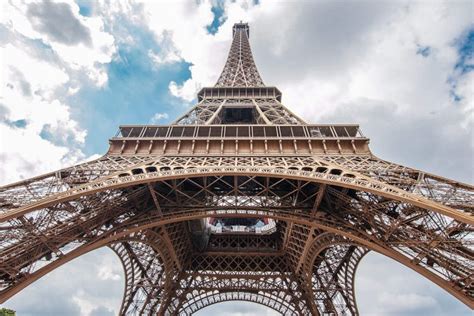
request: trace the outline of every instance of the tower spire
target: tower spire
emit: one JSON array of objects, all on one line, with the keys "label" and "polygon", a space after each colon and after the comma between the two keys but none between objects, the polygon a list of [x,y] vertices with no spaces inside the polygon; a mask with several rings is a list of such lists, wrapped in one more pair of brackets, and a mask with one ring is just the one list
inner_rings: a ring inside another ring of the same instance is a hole
[{"label": "tower spire", "polygon": [[354,285],[358,264],[370,249],[404,265],[440,286],[474,310],[472,232],[474,228],[474,187],[380,159],[372,154],[368,145],[369,141],[354,124],[306,124],[281,104],[281,94],[276,87],[264,86],[256,70],[248,44],[248,25],[239,22],[234,28],[234,40],[229,59],[217,87],[205,87],[198,94],[199,103],[173,125],[122,125],[118,134],[110,139],[109,151],[98,159],[5,186],[0,187],[0,304],[49,272],[93,249],[108,246],[117,254],[124,269],[124,293],[119,315],[190,315],[212,304],[238,300],[262,304],[283,315],[358,315]]},{"label": "tower spire", "polygon": [[233,25],[233,40],[225,66],[215,86],[218,87],[261,87],[265,86],[262,79],[259,74],[253,58],[249,42],[249,28],[248,23],[244,23],[240,22]]},{"label": "tower spire", "polygon": [[265,85],[259,74],[253,58],[249,42],[249,24],[240,22],[233,25],[233,39],[228,57],[223,70],[215,86],[202,88],[198,95],[198,104],[173,123],[179,125],[253,124],[270,125],[277,124],[306,124],[303,120],[294,114],[281,103],[281,92],[275,87],[270,87]]}]

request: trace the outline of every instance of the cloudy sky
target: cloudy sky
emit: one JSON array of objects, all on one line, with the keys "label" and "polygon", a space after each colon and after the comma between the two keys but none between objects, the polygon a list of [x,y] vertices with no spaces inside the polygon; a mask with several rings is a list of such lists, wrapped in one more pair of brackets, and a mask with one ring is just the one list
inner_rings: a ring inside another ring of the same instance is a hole
[{"label": "cloudy sky", "polygon": [[[241,20],[251,23],[250,40],[258,68],[266,84],[277,86],[283,93],[283,101],[293,111],[312,123],[359,123],[365,135],[371,138],[371,150],[382,158],[472,184],[474,180],[474,117],[473,94],[474,9],[472,1],[251,1],[163,1],[159,2],[107,1],[24,2],[19,0],[0,2],[0,183],[4,184],[63,167],[103,154],[107,149],[107,139],[114,135],[119,124],[168,124],[195,103],[197,89],[214,84],[223,66],[230,43],[232,24]],[[101,249],[80,258],[45,277],[3,305],[18,310],[18,315],[112,315],[117,313],[123,287],[123,277],[120,264],[109,250]],[[470,311],[451,296],[409,270],[376,254],[370,254],[361,264],[357,279],[357,295],[362,315],[468,315]],[[271,310],[250,304],[225,303],[205,309],[198,315],[275,315]]]}]

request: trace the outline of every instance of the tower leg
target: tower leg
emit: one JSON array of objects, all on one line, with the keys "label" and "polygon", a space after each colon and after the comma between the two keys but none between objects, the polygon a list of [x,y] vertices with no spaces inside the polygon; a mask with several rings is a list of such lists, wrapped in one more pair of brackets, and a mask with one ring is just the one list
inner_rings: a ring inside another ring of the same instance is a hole
[{"label": "tower leg", "polygon": [[172,263],[166,261],[166,256],[162,255],[161,249],[166,250],[162,240],[158,238],[150,239],[150,236],[157,236],[157,234],[150,235],[145,232],[140,237],[114,244],[109,247],[118,255],[124,268],[125,283],[124,295],[119,315],[140,314],[157,314],[165,304],[175,278]]},{"label": "tower leg", "polygon": [[340,315],[359,315],[356,302],[354,287],[355,275],[358,264],[368,251],[367,249],[354,245],[344,237],[328,233],[322,233],[314,242],[308,254],[304,269],[304,276],[309,281],[315,302],[321,314]]}]

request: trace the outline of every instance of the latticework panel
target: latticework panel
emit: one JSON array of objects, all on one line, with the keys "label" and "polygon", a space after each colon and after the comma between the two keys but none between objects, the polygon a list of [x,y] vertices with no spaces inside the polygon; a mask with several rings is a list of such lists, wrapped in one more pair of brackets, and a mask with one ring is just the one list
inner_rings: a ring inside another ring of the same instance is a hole
[{"label": "latticework panel", "polygon": [[[195,274],[199,276],[199,279],[194,278],[188,289],[184,293],[185,299],[179,309],[179,314],[190,315],[199,310],[213,304],[226,301],[236,301],[236,300],[253,302],[261,304],[271,308],[279,312],[283,315],[308,315],[310,314],[305,305],[305,300],[301,298],[301,294],[298,290],[299,286],[289,274],[275,273],[259,273],[232,275],[205,273]],[[290,290],[295,289],[296,293]]]},{"label": "latticework panel", "polygon": [[177,120],[176,119],[175,124],[182,125],[202,125],[209,124],[211,120],[216,117],[218,112],[226,102],[226,99],[204,99],[191,109],[185,114]]},{"label": "latticework panel", "polygon": [[354,288],[355,274],[358,264],[367,252],[367,249],[359,247],[350,240],[342,236],[323,232],[318,234],[313,240],[305,257],[303,274],[305,280],[310,280],[313,294],[319,310],[322,314],[349,315],[358,315],[358,311],[355,296]]},{"label": "latticework panel", "polygon": [[284,315],[292,316],[305,315],[294,311],[297,309],[288,304],[288,300],[293,299],[293,295],[287,294],[275,294],[275,292],[266,294],[262,290],[260,293],[250,292],[245,292],[242,288],[237,291],[233,292],[222,292],[216,293],[215,291],[207,292],[199,292],[198,290],[195,294],[199,297],[188,301],[186,306],[180,310],[180,315],[191,315],[200,310],[211,305],[223,302],[234,301],[243,301],[255,303],[268,307]]},{"label": "latticework panel", "polygon": [[[309,244],[315,238],[313,234],[320,230],[329,230],[357,241],[365,247],[385,254],[409,266],[467,302],[472,300],[472,279],[473,265],[471,224],[460,219],[454,219],[415,205],[379,194],[342,187],[337,183],[323,186],[303,171],[289,169],[290,173],[282,177],[255,175],[217,175],[199,176],[194,173],[185,177],[180,168],[180,178],[156,181],[149,186],[136,184],[112,190],[107,189],[76,198],[72,194],[70,200],[51,204],[45,208],[28,212],[3,224],[3,240],[1,266],[3,293],[9,293],[47,270],[93,244],[106,243],[107,239],[125,236],[144,227],[166,225],[166,231],[170,231],[168,238],[175,254],[170,253],[170,257],[185,258],[186,246],[191,244],[187,238],[185,226],[167,224],[207,217],[265,217],[287,222],[283,227],[290,231],[288,239],[283,237],[285,256],[298,273],[304,264],[304,258],[310,251]],[[224,256],[197,254],[192,256],[191,267],[198,270],[211,269],[215,271],[239,271],[247,269],[249,261],[259,271],[271,271],[281,267],[274,256],[249,256],[246,260],[241,254],[228,255],[229,260],[221,260]],[[45,217],[37,218],[34,214],[48,215],[49,225],[41,226]],[[61,223],[51,220],[61,214],[68,214]],[[80,201],[88,201],[88,207],[84,208]],[[296,165],[297,158],[292,157],[292,166]],[[183,266],[184,259],[174,259]],[[305,181],[302,176],[295,177],[299,173],[307,176]]]},{"label": "latticework panel", "polygon": [[[464,218],[464,221],[470,219],[469,215],[465,214],[464,210],[455,211],[450,207],[446,207],[420,195],[369,177],[346,168],[323,160],[324,157],[307,156],[273,157],[234,156],[220,157],[195,156],[191,157],[182,156],[174,157],[162,156],[164,157],[153,157],[147,162],[86,184],[71,188],[67,192],[49,195],[40,202],[28,207],[21,207],[6,215],[0,215],[2,219],[7,219],[20,214],[26,209],[33,207],[38,208],[46,204],[105,189],[110,189],[123,186],[127,186],[131,183],[145,183],[151,181],[155,178],[166,177],[171,178],[184,176],[188,174],[199,174],[252,173],[273,174],[277,176],[311,178],[318,182],[329,183],[345,187],[359,189],[370,192],[377,192],[389,198],[394,198],[420,206],[429,208],[445,215]],[[468,204],[470,198],[474,197],[474,191],[465,185],[466,199]],[[4,213],[13,207],[9,204],[1,208]],[[453,192],[452,198],[456,198],[456,192]],[[445,199],[444,203],[449,203],[449,199]],[[8,191],[16,188],[12,187]]]},{"label": "latticework panel", "polygon": [[256,66],[254,62],[249,42],[249,29],[247,24],[235,24],[233,30],[233,39],[227,61],[221,74],[216,84],[216,87],[254,87],[265,86],[259,74]]},{"label": "latticework panel", "polygon": [[288,260],[292,267],[297,268],[304,254],[306,245],[308,244],[308,240],[310,237],[312,229],[309,226],[300,224],[291,224],[288,232],[289,236],[285,246]]},{"label": "latticework panel", "polygon": [[243,251],[274,252],[281,251],[282,243],[280,230],[277,230],[274,234],[263,235],[259,234],[211,234],[205,251],[209,251],[236,252]]},{"label": "latticework panel", "polygon": [[159,310],[164,298],[166,287],[173,282],[173,275],[168,262],[168,269],[165,268],[164,257],[156,250],[166,251],[165,245],[161,244],[158,238],[147,236],[147,238],[141,238],[137,241],[125,241],[119,244],[114,244],[111,247],[117,254],[121,260],[124,268],[125,280],[125,289],[120,314],[125,315],[150,314],[156,313]]},{"label": "latticework panel", "polygon": [[437,176],[414,169],[382,160],[374,156],[363,156],[339,155],[337,156],[325,156],[324,160],[335,163],[355,171],[360,172],[385,183],[395,186],[412,193],[423,196],[431,200],[448,206],[470,214],[474,214],[474,187],[469,185]]},{"label": "latticework panel", "polygon": [[262,114],[262,116],[266,118],[266,122],[270,122],[270,124],[306,124],[303,120],[294,114],[287,108],[276,99],[255,99],[254,102],[258,107]]},{"label": "latticework panel", "polygon": [[[263,304],[285,315],[358,315],[354,292],[354,277],[358,263],[368,250],[376,251],[409,267],[443,288],[474,309],[474,187],[381,160],[371,154],[365,138],[356,125],[308,125],[281,104],[281,92],[274,87],[265,87],[254,63],[249,43],[248,24],[238,23],[233,27],[234,37],[225,67],[215,87],[202,89],[198,96],[199,103],[170,126],[121,126],[120,136],[112,139],[108,154],[96,160],[9,185],[0,188],[0,303],[66,262],[100,247],[109,246],[116,252],[123,264],[126,282],[120,314],[189,315],[209,305],[225,301],[241,300]],[[213,234],[204,223],[208,217],[224,219],[247,218],[272,220],[276,225],[271,234],[257,235],[256,230],[232,234]]]},{"label": "latticework panel", "polygon": [[254,124],[287,124],[291,125],[302,124],[306,124],[303,120],[294,114],[275,98],[255,98],[251,99],[245,98],[225,98],[227,99],[215,98],[210,99],[206,98],[197,104],[177,120],[173,123],[179,125],[203,125],[222,124],[224,111],[225,108],[247,108],[252,109],[252,114],[255,118]]},{"label": "latticework panel", "polygon": [[148,157],[140,156],[110,156],[106,155],[96,160],[81,164],[15,183],[0,187],[0,213],[5,210],[19,207],[23,205],[27,205],[53,194],[64,192],[74,187],[96,180],[100,178],[144,162],[148,160]]},{"label": "latticework panel", "polygon": [[[430,175],[416,170],[385,162],[369,156],[333,156],[322,156],[318,159],[306,156],[296,157],[238,157],[161,157],[157,158],[144,156],[121,157],[113,156],[106,156],[99,161],[73,167],[30,180],[21,182],[7,186],[1,188],[0,197],[2,201],[0,212],[5,212],[12,209],[35,202],[49,196],[60,193],[120,171],[121,175],[128,167],[131,175],[133,166],[149,165],[151,160],[158,166],[194,167],[208,166],[255,166],[264,167],[268,166],[281,167],[291,166],[296,169],[315,165],[328,166],[324,161],[334,163],[349,170],[366,174],[382,182],[430,199],[442,204],[465,211],[473,211],[474,189],[470,186]],[[73,174],[86,178],[93,167],[100,171],[101,176],[94,175],[87,181],[81,182],[74,186],[64,184],[73,178]],[[69,172],[70,177],[60,178],[65,172]]]}]

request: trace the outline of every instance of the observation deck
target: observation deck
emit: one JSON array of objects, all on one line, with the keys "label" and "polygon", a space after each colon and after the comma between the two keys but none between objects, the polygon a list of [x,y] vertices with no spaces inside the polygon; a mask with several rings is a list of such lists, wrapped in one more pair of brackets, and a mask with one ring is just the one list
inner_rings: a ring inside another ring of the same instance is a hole
[{"label": "observation deck", "polygon": [[262,125],[258,124],[238,125],[225,124],[223,125],[122,125],[114,137],[109,140],[110,148],[108,154],[155,154],[162,155],[166,154],[179,155],[199,154],[212,155],[239,155],[244,154],[248,155],[259,154],[273,155],[298,154],[369,154],[368,140],[362,133],[358,125],[354,124],[284,125]]}]

